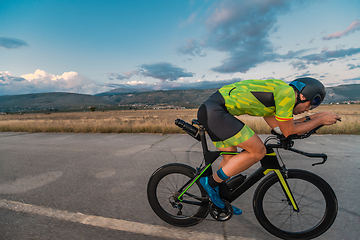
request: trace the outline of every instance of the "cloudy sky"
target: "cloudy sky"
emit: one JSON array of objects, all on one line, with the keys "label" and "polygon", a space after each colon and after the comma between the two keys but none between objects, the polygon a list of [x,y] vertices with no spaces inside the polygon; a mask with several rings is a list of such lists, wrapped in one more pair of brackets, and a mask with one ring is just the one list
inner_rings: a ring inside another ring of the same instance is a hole
[{"label": "cloudy sky", "polygon": [[311,76],[319,79],[327,86],[355,83],[360,83],[360,0],[311,0],[306,1],[274,0],[225,0],[221,1],[197,0],[172,1],[166,0],[113,0],[64,0],[60,1],[46,0],[0,0],[0,95],[46,92],[68,92],[94,94],[121,87],[157,89],[206,88],[219,87],[225,84],[243,79],[264,79],[275,78],[290,81],[299,76]]}]

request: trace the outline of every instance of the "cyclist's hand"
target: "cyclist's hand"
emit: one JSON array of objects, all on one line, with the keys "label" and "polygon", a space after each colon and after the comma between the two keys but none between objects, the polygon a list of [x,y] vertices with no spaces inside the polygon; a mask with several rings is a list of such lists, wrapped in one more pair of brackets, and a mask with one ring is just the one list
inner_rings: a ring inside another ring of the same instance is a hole
[{"label": "cyclist's hand", "polygon": [[322,113],[324,114],[320,116],[320,117],[322,121],[323,125],[330,125],[334,124],[339,120],[341,120],[341,117],[337,114],[335,114],[330,112],[329,112]]}]

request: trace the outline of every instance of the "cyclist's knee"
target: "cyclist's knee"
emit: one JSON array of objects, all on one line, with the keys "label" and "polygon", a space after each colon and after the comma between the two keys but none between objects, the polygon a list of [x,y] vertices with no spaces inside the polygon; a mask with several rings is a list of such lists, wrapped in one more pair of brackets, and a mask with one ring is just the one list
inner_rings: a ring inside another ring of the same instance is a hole
[{"label": "cyclist's knee", "polygon": [[266,149],[264,145],[262,145],[257,148],[253,149],[250,151],[249,151],[252,161],[255,163],[261,160],[266,154]]},{"label": "cyclist's knee", "polygon": [[247,151],[250,155],[251,161],[253,161],[255,163],[259,161],[265,156],[266,152],[266,148],[263,143],[261,139],[255,134],[251,138],[246,141],[242,143],[237,145],[238,147],[242,148]]},{"label": "cyclist's knee", "polygon": [[264,155],[265,157],[267,150],[266,152],[266,148],[263,144],[260,148],[258,153],[256,157],[257,159],[257,161],[260,161],[263,157],[264,159]]}]

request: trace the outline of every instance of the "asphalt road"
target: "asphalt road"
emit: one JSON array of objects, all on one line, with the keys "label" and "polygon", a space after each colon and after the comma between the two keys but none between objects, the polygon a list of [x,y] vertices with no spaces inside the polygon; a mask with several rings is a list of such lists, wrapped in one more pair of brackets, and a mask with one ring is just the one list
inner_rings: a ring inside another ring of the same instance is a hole
[{"label": "asphalt road", "polygon": [[[252,196],[255,186],[233,203],[244,211],[241,216],[235,216],[228,222],[216,222],[210,216],[200,224],[189,228],[178,228],[166,224],[153,213],[147,201],[146,188],[149,177],[159,166],[173,162],[178,162],[198,166],[202,158],[200,143],[186,135],[134,134],[80,134],[58,133],[0,133],[0,239],[97,239],[273,239],[277,239],[264,230],[256,220],[252,210]],[[316,161],[296,154],[280,151],[288,168],[299,168],[309,170],[319,175],[329,182],[338,197],[339,209],[337,219],[331,228],[317,239],[335,240],[344,239],[357,239],[360,234],[360,180],[360,136],[338,135],[317,135],[305,140],[297,140],[295,145],[297,149],[328,154],[327,164],[313,167],[310,164]],[[259,166],[255,165],[244,173],[248,175]]]}]

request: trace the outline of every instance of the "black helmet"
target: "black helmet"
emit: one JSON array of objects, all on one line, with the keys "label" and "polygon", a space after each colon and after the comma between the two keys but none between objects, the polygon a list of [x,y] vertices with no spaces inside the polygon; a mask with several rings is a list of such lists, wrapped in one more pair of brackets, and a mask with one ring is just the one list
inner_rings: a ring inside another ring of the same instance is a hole
[{"label": "black helmet", "polygon": [[311,103],[311,108],[309,109],[313,109],[320,105],[323,100],[324,100],[326,93],[324,85],[319,81],[313,78],[307,77],[303,77],[305,78],[298,78],[288,84],[291,86],[304,96],[307,100],[305,101],[301,101],[300,98],[299,93],[298,95],[297,104],[296,102],[295,106],[300,103],[308,101],[312,102]]}]

